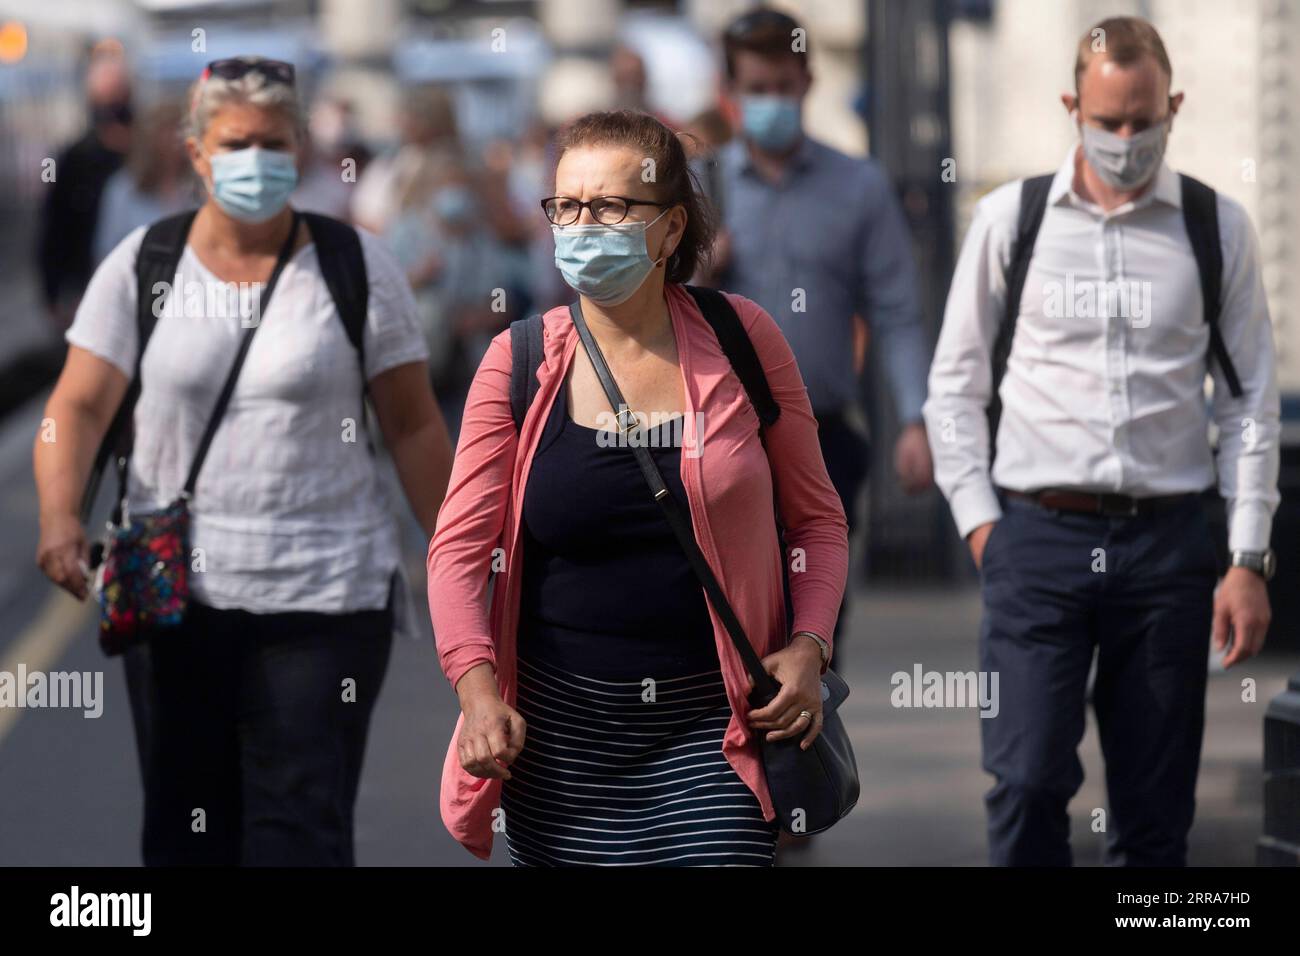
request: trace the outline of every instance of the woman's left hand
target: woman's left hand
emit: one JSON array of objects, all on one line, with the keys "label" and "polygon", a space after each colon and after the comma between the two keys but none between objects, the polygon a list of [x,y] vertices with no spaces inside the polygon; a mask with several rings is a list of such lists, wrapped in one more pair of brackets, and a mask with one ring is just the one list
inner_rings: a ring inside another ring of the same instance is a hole
[{"label": "woman's left hand", "polygon": [[[816,642],[807,638],[796,639],[791,645],[762,659],[763,668],[782,685],[775,698],[765,706],[749,712],[748,719],[751,727],[760,731],[768,731],[766,739],[772,741],[803,735],[800,747],[805,750],[812,745],[822,728],[821,669],[821,652]],[[812,717],[803,716],[805,711]],[[752,677],[749,681],[752,690]]]}]

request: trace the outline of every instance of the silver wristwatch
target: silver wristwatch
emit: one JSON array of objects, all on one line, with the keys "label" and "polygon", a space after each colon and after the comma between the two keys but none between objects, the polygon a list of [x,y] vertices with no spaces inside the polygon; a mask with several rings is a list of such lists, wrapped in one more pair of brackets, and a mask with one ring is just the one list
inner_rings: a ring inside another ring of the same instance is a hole
[{"label": "silver wristwatch", "polygon": [[1250,551],[1238,550],[1232,552],[1230,564],[1234,567],[1244,567],[1259,574],[1266,581],[1272,580],[1276,571],[1276,554],[1271,548],[1264,551]]},{"label": "silver wristwatch", "polygon": [[792,638],[802,635],[807,636],[814,640],[819,646],[823,669],[828,665],[830,656],[830,650],[829,643],[819,636],[809,631],[799,631],[792,635]]}]

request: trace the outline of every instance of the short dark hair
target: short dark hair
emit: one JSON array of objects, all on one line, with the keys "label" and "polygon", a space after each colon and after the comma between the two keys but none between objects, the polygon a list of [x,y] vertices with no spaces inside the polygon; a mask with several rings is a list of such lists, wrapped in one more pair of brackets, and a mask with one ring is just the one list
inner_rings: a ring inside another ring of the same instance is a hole
[{"label": "short dark hair", "polygon": [[1104,56],[1121,66],[1131,65],[1147,55],[1153,56],[1168,79],[1172,82],[1172,66],[1166,49],[1158,32],[1152,24],[1142,18],[1125,16],[1107,18],[1089,28],[1079,40],[1076,56],[1075,73],[1076,94],[1078,94],[1081,79],[1091,61],[1098,56]]},{"label": "short dark hair", "polygon": [[[723,34],[723,45],[727,77],[734,80],[736,75],[735,55],[743,51],[769,58],[792,57],[799,61],[806,73],[808,69],[808,46],[805,31],[795,19],[786,14],[768,7],[758,7],[738,17],[729,24]],[[802,49],[797,49],[794,41],[797,34],[803,38]]]},{"label": "short dark hair", "polygon": [[711,209],[690,166],[678,135],[653,116],[637,110],[623,109],[585,114],[560,132],[557,138],[557,162],[569,149],[594,146],[622,146],[654,161],[655,177],[652,186],[659,202],[684,207],[687,221],[683,236],[666,264],[665,282],[686,283],[709,258],[716,228]]}]

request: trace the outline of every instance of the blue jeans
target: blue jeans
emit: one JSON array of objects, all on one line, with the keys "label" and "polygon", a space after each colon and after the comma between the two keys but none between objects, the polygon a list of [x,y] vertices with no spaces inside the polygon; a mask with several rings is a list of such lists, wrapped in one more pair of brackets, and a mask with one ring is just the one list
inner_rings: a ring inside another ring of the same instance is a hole
[{"label": "blue jeans", "polygon": [[126,651],[125,664],[144,785],[143,857],[145,865],[197,865],[353,866],[353,812],[370,716],[384,677],[392,640],[392,600],[387,609],[337,614],[295,612],[268,614],[216,609],[192,600],[182,624]]},{"label": "blue jeans", "polygon": [[1084,772],[1076,751],[1085,729],[1086,684],[1094,654],[1098,655],[1093,701],[1105,763],[1108,798],[1105,861],[1111,865],[1185,865],[1203,731],[1208,651],[1217,560],[1203,503],[1196,499],[1172,509],[1141,517],[1106,517],[1045,510],[1033,503],[1002,496],[1004,515],[988,537],[980,568],[984,609],[979,646],[982,671],[998,673],[1000,709],[996,717],[980,720],[984,769],[996,779],[986,798],[991,865],[1071,865],[1067,804],[1081,786]]}]

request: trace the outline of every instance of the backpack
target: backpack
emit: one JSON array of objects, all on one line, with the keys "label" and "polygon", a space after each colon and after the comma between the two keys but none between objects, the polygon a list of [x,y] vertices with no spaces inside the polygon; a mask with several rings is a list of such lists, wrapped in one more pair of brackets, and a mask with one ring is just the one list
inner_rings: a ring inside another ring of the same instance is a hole
[{"label": "backpack", "polygon": [[[750,339],[734,309],[721,292],[708,288],[686,285],[685,289],[691,294],[719,341],[759,418],[761,434],[779,419],[780,409],[772,394],[767,378]],[[542,359],[542,316],[538,314],[511,323],[510,332],[512,356],[510,400],[516,431],[521,430],[524,417],[538,389],[536,374]]]},{"label": "backpack", "polygon": [[[1204,319],[1210,329],[1207,362],[1217,361],[1233,398],[1242,396],[1240,381],[1220,333],[1219,320],[1222,308],[1222,279],[1223,263],[1218,221],[1216,192],[1211,187],[1187,175],[1180,174],[1182,206],[1184,223],[1198,269],[1202,294]],[[1055,174],[1029,177],[1023,181],[1017,227],[1010,263],[1005,274],[1007,286],[1006,306],[995,341],[992,357],[992,390],[988,409],[990,458],[995,448],[1000,409],[999,386],[1005,373],[1020,308],[1021,299],[1035,242],[1046,210],[1048,194]]]},{"label": "backpack", "polygon": [[[161,312],[162,300],[156,305],[153,290],[158,283],[173,284],[197,209],[158,220],[146,230],[136,260],[137,305],[136,318],[138,345],[134,376],[96,454],[90,478],[83,496],[81,509],[83,521],[87,519],[97,497],[100,480],[110,457],[123,454],[129,448],[132,416],[141,388],[140,372],[145,349],[157,323],[156,310]],[[305,221],[315,246],[323,277],[362,368],[363,397],[366,391],[364,371],[364,330],[368,307],[369,283],[359,235],[349,224],[321,214],[300,211],[298,215]]]}]

